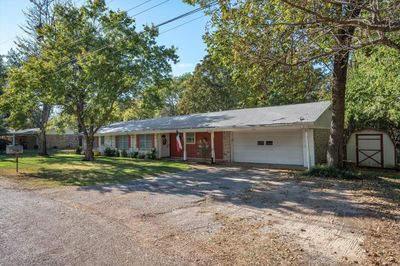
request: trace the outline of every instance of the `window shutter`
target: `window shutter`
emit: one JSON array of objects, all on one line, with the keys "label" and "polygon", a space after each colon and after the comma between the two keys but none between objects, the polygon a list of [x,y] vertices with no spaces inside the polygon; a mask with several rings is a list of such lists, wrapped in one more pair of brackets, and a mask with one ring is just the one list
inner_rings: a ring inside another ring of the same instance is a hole
[{"label": "window shutter", "polygon": [[126,136],[128,137],[128,148],[131,148],[131,136],[130,135]]},{"label": "window shutter", "polygon": [[152,136],[152,148],[155,148],[155,134],[150,135]]},{"label": "window shutter", "polygon": [[116,137],[115,135],[115,147],[118,148],[118,140],[119,140],[117,135]]},{"label": "window shutter", "polygon": [[137,149],[140,149],[140,136],[138,133],[136,136],[136,145]]}]

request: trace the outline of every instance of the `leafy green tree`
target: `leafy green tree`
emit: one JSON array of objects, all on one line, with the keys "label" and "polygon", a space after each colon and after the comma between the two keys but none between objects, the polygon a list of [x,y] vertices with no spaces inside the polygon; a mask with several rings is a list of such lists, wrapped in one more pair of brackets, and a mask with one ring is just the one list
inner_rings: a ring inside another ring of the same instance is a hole
[{"label": "leafy green tree", "polygon": [[30,0],[32,6],[24,13],[26,17],[26,24],[21,27],[26,34],[26,37],[18,37],[16,43],[16,50],[11,49],[8,54],[8,61],[9,67],[14,69],[10,73],[8,82],[11,84],[2,100],[4,104],[1,104],[9,113],[7,120],[10,126],[15,128],[34,127],[40,129],[39,136],[39,150],[38,154],[44,156],[48,155],[47,151],[46,130],[52,109],[50,98],[45,92],[49,89],[45,84],[50,85],[47,81],[42,81],[39,73],[44,72],[34,65],[39,62],[36,58],[40,52],[40,46],[42,41],[38,33],[44,26],[52,24],[53,20],[53,12],[54,0]]},{"label": "leafy green tree", "polygon": [[166,80],[158,84],[153,84],[143,89],[141,93],[132,99],[126,102],[120,103],[116,111],[122,114],[118,116],[123,118],[123,120],[144,119],[158,117],[179,115],[178,106],[181,98],[186,88],[185,86],[185,82],[190,76],[190,74],[184,74],[184,75]]},{"label": "leafy green tree", "polygon": [[156,84],[165,78],[169,78],[171,69],[169,60],[176,61],[175,49],[157,45],[155,39],[158,34],[157,28],[145,27],[144,31],[140,32],[135,31],[135,22],[125,11],[111,11],[106,8],[105,1],[98,0],[89,2],[81,7],[77,8],[70,4],[56,5],[54,9],[54,25],[46,25],[40,32],[40,36],[43,40],[40,59],[43,64],[54,69],[52,74],[45,77],[51,81],[53,85],[49,93],[63,109],[67,113],[75,116],[82,131],[86,145],[84,160],[93,160],[93,147],[94,135],[100,127],[115,119],[111,114],[118,102],[133,97],[150,84]]},{"label": "leafy green tree", "polygon": [[[211,56],[207,56],[201,64],[197,65],[192,77],[187,81],[187,88],[180,102],[182,113],[214,111],[238,108],[244,108],[273,105],[296,103],[315,100],[318,97],[319,85],[323,84],[324,76],[320,70],[306,67],[297,68],[281,66],[282,67],[271,69],[255,64],[252,65],[249,60],[243,58],[235,60],[232,53],[225,52],[223,55],[220,49],[210,49]],[[227,41],[223,41],[220,45],[226,45]],[[222,47],[231,51],[231,47]],[[222,58],[225,62],[221,61]]]},{"label": "leafy green tree", "polygon": [[398,145],[400,142],[400,76],[400,51],[381,46],[382,47],[367,48],[356,52],[349,71],[349,76],[348,87],[346,97],[346,121],[348,125],[349,133],[364,128],[373,128],[382,129],[388,132]]},{"label": "leafy green tree", "polygon": [[214,111],[225,110],[231,109],[237,107],[240,103],[240,99],[239,94],[241,93],[238,87],[233,80],[229,71],[227,68],[213,62],[210,58],[206,57],[202,62],[197,65],[192,75],[185,80],[182,80],[182,85],[184,89],[183,93],[178,105],[179,113],[185,114]]},{"label": "leafy green tree", "polygon": [[[342,168],[343,154],[343,144],[345,101],[348,65],[351,52],[368,46],[383,45],[396,49],[400,49],[400,44],[396,38],[400,30],[400,13],[397,0],[382,1],[366,0],[355,0],[337,1],[327,0],[315,1],[273,0],[265,1],[251,0],[219,1],[217,6],[213,5],[216,1],[208,0],[201,0],[195,1],[187,0],[191,3],[197,2],[207,7],[212,19],[212,26],[206,38],[217,41],[212,43],[211,49],[221,52],[224,59],[226,54],[230,55],[231,51],[224,48],[228,43],[234,57],[228,57],[240,62],[241,57],[248,61],[249,72],[256,71],[258,65],[268,69],[281,68],[277,65],[296,67],[304,64],[309,66],[326,64],[332,71],[332,114],[331,127],[327,157],[328,166],[334,168]],[[255,70],[250,66],[256,66]],[[292,73],[288,72],[289,78]]]},{"label": "leafy green tree", "polygon": [[[6,84],[7,68],[6,64],[3,58],[5,57],[0,55],[0,98],[3,93],[4,88]],[[0,112],[0,132],[5,132],[5,124],[4,119],[6,116],[7,115],[3,112]]]}]

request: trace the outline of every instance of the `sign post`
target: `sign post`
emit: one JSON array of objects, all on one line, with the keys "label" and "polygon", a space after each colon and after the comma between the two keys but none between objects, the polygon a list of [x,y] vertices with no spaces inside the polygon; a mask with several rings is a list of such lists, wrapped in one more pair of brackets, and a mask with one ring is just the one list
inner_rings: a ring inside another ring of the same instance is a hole
[{"label": "sign post", "polygon": [[23,152],[23,146],[21,145],[7,145],[6,148],[6,154],[14,154],[16,158],[16,169],[17,175],[19,172],[19,163],[18,158],[19,160],[19,154],[22,154]]}]

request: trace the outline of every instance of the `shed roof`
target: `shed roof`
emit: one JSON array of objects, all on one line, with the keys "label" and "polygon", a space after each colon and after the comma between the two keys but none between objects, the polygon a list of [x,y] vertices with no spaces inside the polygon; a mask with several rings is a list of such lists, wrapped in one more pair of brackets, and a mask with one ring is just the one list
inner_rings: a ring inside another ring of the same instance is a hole
[{"label": "shed roof", "polygon": [[300,104],[275,106],[269,107],[240,109],[216,112],[202,113],[170,117],[166,117],[142,120],[134,120],[116,123],[100,128],[97,134],[114,134],[134,132],[179,130],[188,129],[219,129],[261,127],[285,125],[312,125],[330,106],[330,102],[326,101]]}]

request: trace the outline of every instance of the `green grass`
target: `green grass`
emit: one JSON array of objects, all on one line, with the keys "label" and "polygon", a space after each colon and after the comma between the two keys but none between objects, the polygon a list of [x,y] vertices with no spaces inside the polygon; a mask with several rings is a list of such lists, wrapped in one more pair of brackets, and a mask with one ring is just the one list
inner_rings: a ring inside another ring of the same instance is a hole
[{"label": "green grass", "polygon": [[127,158],[105,157],[96,157],[95,162],[88,162],[82,161],[82,156],[73,154],[55,153],[48,157],[39,157],[33,152],[28,151],[19,158],[19,165],[20,173],[17,177],[15,170],[15,157],[0,154],[0,176],[4,176],[29,187],[49,187],[71,185],[81,186],[114,183],[122,183],[157,175],[187,170],[191,168],[189,165],[179,162],[157,161],[151,161]]},{"label": "green grass", "polygon": [[305,175],[317,177],[331,178],[352,179],[362,179],[363,175],[359,172],[355,172],[347,170],[343,170],[330,168],[328,166],[324,165],[317,165],[304,172]]}]

